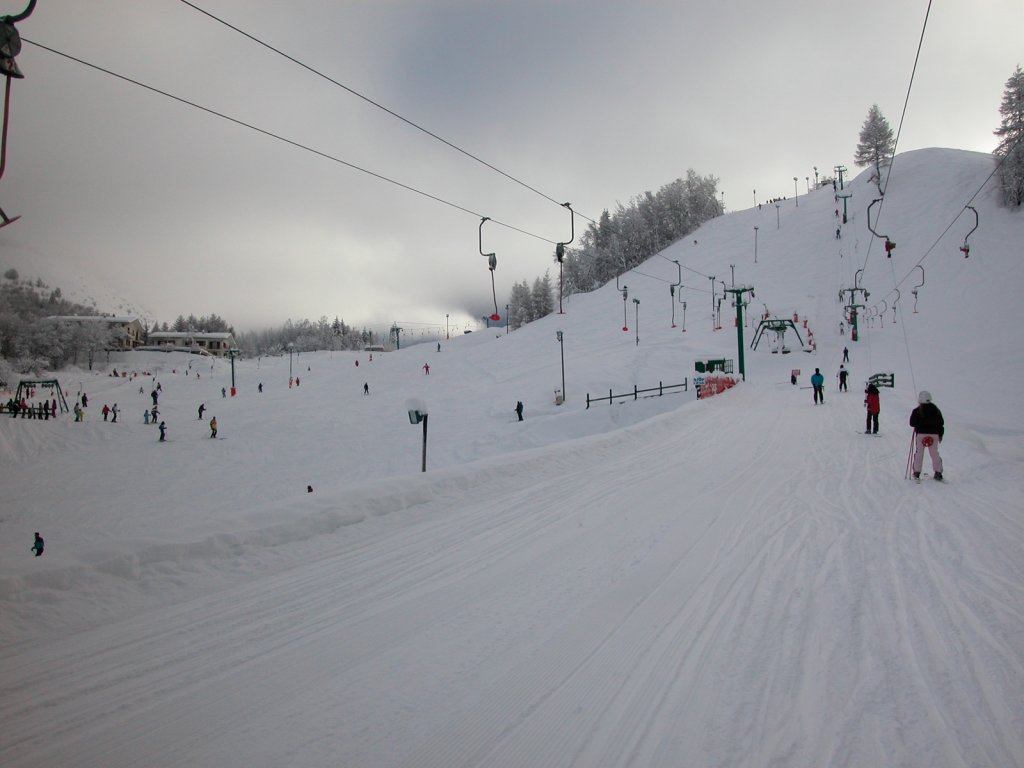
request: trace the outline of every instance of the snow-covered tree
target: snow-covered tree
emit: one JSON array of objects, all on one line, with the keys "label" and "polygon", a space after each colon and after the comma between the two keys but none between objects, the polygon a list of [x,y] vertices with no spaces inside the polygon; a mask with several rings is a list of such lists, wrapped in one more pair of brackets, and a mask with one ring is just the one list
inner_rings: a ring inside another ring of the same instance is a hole
[{"label": "snow-covered tree", "polygon": [[855,164],[862,167],[872,165],[875,169],[875,180],[881,193],[884,187],[882,180],[882,170],[889,166],[895,147],[895,141],[893,132],[888,122],[882,114],[877,104],[870,108],[859,135],[859,140],[854,157]]},{"label": "snow-covered tree", "polygon": [[994,133],[1000,142],[993,153],[1001,163],[998,173],[1006,204],[1010,206],[1020,206],[1024,200],[1024,72],[1019,64],[1015,71],[1007,81],[1000,107],[1001,121],[1000,126]]}]

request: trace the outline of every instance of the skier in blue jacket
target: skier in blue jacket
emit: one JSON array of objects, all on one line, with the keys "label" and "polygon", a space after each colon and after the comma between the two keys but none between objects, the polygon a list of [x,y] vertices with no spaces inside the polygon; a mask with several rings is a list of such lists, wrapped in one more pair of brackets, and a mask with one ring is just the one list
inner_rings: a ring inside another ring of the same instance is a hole
[{"label": "skier in blue jacket", "polygon": [[814,395],[814,404],[824,403],[823,387],[824,383],[824,377],[821,373],[819,368],[816,368],[814,373],[810,379]]}]

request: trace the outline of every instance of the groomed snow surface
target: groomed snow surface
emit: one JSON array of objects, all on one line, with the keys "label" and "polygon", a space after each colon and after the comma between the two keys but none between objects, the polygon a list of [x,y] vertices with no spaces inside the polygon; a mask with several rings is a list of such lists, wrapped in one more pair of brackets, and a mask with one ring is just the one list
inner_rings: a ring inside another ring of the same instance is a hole
[{"label": "groomed snow surface", "polygon": [[[874,228],[898,243],[891,261],[867,230],[865,212],[878,193],[863,174],[848,185],[851,218],[838,241],[831,188],[782,203],[720,217],[621,279],[630,287],[626,313],[615,284],[565,301],[565,310],[508,335],[497,328],[382,354],[323,352],[236,362],[237,397],[223,397],[231,365],[179,354],[139,353],[60,377],[72,402],[80,387],[90,396],[86,423],[0,419],[3,503],[0,523],[0,766],[431,767],[639,766],[643,767],[1024,766],[1024,416],[1020,410],[1021,350],[1014,314],[1024,286],[1022,214],[997,207],[990,183],[973,202],[981,219],[966,260],[958,249],[974,221],[958,216],[993,169],[990,157],[947,149],[900,154]],[[700,402],[692,390],[693,361],[737,355],[733,309],[723,302],[723,330],[712,330],[709,275],[756,289],[745,334],[747,382]],[[946,417],[945,482],[905,480],[911,433],[907,420],[919,389],[928,389]],[[805,354],[791,332],[788,356],[748,347],[764,308],[812,333],[818,350]],[[839,335],[840,291],[856,281],[885,312],[862,323],[859,342]],[[876,372],[894,372],[896,388],[882,390],[881,436],[864,436],[863,383]],[[688,392],[585,406],[585,398],[686,380]],[[428,406],[427,473],[420,473],[422,425],[410,425],[405,404],[415,398]],[[169,443],[141,421],[156,380]],[[826,375],[825,405],[813,405],[808,378],[816,366]],[[850,392],[835,391],[843,345],[850,347]],[[671,328],[673,260],[681,262],[684,287]],[[556,330],[563,330],[567,403],[553,405],[562,374]],[[99,409],[118,402],[120,423],[103,423]],[[36,529],[48,542],[41,559],[29,552]],[[113,368],[149,373],[133,380],[108,377]],[[211,415],[223,439],[209,439]]]}]

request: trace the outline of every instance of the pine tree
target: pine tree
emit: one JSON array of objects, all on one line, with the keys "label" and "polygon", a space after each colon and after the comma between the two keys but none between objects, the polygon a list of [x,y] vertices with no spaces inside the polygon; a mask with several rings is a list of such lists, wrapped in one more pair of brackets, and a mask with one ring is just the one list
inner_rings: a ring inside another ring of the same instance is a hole
[{"label": "pine tree", "polygon": [[1007,80],[1000,109],[1001,119],[1000,127],[993,133],[1000,141],[993,153],[1001,164],[998,172],[1006,204],[1010,206],[1020,206],[1024,200],[1024,72],[1019,64],[1012,76]]},{"label": "pine tree", "polygon": [[883,189],[882,176],[882,169],[888,167],[895,148],[895,142],[892,130],[876,103],[870,109],[860,132],[858,143],[854,158],[855,164],[862,167],[871,165],[875,166],[876,180],[880,193]]}]

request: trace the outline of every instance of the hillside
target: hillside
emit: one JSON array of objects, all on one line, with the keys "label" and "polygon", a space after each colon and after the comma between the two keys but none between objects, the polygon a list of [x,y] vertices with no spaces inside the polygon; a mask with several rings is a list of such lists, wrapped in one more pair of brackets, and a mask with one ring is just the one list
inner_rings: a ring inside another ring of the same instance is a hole
[{"label": "hillside", "polygon": [[[1011,408],[1021,367],[1010,307],[1024,285],[1018,259],[1024,217],[999,207],[986,182],[990,156],[947,149],[900,154],[874,228],[897,243],[891,260],[866,228],[866,212],[877,192],[863,173],[848,184],[851,218],[837,241],[832,189],[720,217],[624,277],[627,303],[614,284],[566,300],[565,310],[508,335],[494,329],[384,354],[318,353],[237,362],[238,397],[220,396],[232,383],[229,363],[142,352],[115,364],[146,373],[135,381],[82,372],[62,377],[66,390],[90,394],[87,423],[0,419],[0,452],[6,468],[0,524],[0,760],[4,765],[433,766],[1024,766],[1019,696],[1024,689],[1023,416]],[[733,310],[723,303],[721,331],[712,326],[711,274],[728,282],[754,286],[746,344],[765,309],[812,332],[817,351],[773,354],[767,342],[746,353],[747,381],[714,399],[696,400],[692,392],[585,406],[585,397],[691,380],[696,360],[737,356]],[[946,417],[945,484],[906,482],[910,416],[919,389],[929,389]],[[875,372],[893,372],[896,386],[882,391],[881,436],[864,436],[863,381]],[[840,293],[854,283],[871,293],[858,342],[839,335]],[[155,381],[171,441],[162,445],[141,418]],[[428,405],[427,473],[419,473],[422,432],[405,414],[413,397]],[[807,378],[816,366],[826,374],[826,403],[813,406]],[[834,391],[844,345],[850,349],[851,392]],[[967,260],[959,250],[974,221],[958,216],[969,201],[980,213]],[[686,316],[670,303],[677,259],[682,270]],[[553,404],[562,375],[557,329],[564,332],[566,404]],[[225,439],[213,441],[195,409],[202,401]],[[104,423],[97,409],[117,401],[123,423]],[[48,541],[43,558],[28,552],[37,529]]]}]

